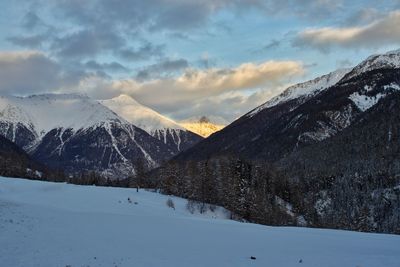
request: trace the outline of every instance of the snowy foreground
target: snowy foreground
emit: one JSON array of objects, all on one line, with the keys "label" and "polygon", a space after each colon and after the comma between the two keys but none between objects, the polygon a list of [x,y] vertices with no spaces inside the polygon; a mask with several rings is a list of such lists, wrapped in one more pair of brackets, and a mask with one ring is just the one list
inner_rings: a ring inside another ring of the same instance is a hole
[{"label": "snowy foreground", "polygon": [[[129,189],[81,186],[6,178],[0,178],[0,265],[9,267],[18,266],[72,266],[174,266],[314,266],[318,267],[329,266],[353,267],[400,266],[400,236],[379,234],[371,234],[341,231],[286,227],[269,227],[226,220],[223,209],[217,209],[215,213],[203,215],[189,213],[186,209],[186,200],[173,197],[176,209],[169,208],[166,204],[168,197],[159,194]],[[251,260],[249,256],[255,256],[257,260]]]}]

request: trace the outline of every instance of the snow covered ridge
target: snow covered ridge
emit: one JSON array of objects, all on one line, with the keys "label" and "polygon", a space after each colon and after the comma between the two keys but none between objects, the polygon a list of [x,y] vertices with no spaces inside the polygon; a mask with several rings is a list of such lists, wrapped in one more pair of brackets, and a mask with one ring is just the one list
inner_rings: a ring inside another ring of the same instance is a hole
[{"label": "snow covered ridge", "polygon": [[172,120],[145,106],[139,103],[134,99],[127,95],[120,95],[120,96],[107,100],[100,100],[99,102],[121,116],[123,118],[134,125],[142,129],[165,144],[172,146],[177,151],[181,151],[186,149],[201,140],[201,137],[196,135]]},{"label": "snow covered ridge", "polygon": [[362,62],[355,67],[354,67],[352,71],[347,74],[344,78],[346,80],[350,79],[362,73],[378,69],[390,68],[391,69],[400,68],[400,49],[399,49],[382,54],[372,55]]},{"label": "snow covered ridge", "polygon": [[128,124],[128,122],[123,119],[106,107],[84,95],[72,94],[45,94],[43,95],[36,95],[25,97],[0,97],[0,120],[14,123],[21,123],[29,129],[34,129],[37,136],[42,136],[53,129],[60,128],[77,130],[90,128],[105,122],[118,122]]},{"label": "snow covered ridge", "polygon": [[251,117],[263,110],[291,100],[306,96],[312,96],[334,85],[342,80],[347,80],[357,76],[362,73],[377,69],[390,68],[400,68],[400,49],[381,54],[372,55],[352,69],[340,69],[328,74],[306,82],[294,85],[286,89],[284,92],[268,101],[250,112],[245,116]]},{"label": "snow covered ridge", "polygon": [[[202,214],[190,212],[185,199],[157,194],[141,190],[137,193],[134,189],[70,185],[62,183],[53,183],[0,177],[0,266],[24,267],[29,266],[51,267],[56,266],[101,266],[138,267],[157,266],[172,267],[205,266],[215,267],[228,266],[232,267],[263,266],[306,267],[316,266],[349,267],[361,266],[366,267],[396,267],[400,261],[400,235],[360,233],[347,231],[285,227],[271,227],[227,220],[229,212],[219,207]],[[167,204],[169,198],[173,202],[173,207]]]},{"label": "snow covered ridge", "polygon": [[182,130],[186,130],[175,122],[168,118],[145,106],[139,103],[134,99],[127,95],[120,95],[120,96],[107,100],[98,101],[121,116],[128,121],[151,134],[152,134],[158,130],[171,129]]},{"label": "snow covered ridge", "polygon": [[263,110],[267,108],[270,108],[279,104],[284,103],[290,100],[296,99],[305,96],[312,96],[334,85],[342,79],[351,69],[340,69],[312,80],[302,83],[294,85],[286,89],[284,92],[268,101],[262,105],[253,110],[246,115],[249,117],[251,117]]}]

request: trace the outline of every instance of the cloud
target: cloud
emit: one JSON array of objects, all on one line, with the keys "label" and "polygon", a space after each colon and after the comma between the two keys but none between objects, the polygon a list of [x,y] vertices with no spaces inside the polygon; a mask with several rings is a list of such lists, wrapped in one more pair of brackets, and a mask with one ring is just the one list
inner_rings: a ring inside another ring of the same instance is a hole
[{"label": "cloud", "polygon": [[170,113],[175,119],[180,120],[196,116],[208,115],[216,115],[221,117],[230,122],[234,120],[270,99],[281,92],[289,86],[286,85],[281,85],[283,86],[271,87],[259,90],[251,94],[247,94],[246,92],[237,91],[233,92],[227,92],[217,96],[208,98],[203,98],[197,101],[193,101],[191,106],[184,106],[177,109]]},{"label": "cloud", "polygon": [[31,0],[27,4],[28,10],[23,17],[20,26],[23,31],[15,34],[8,40],[14,44],[32,49],[45,48],[51,55],[70,60],[94,58],[100,54],[108,53],[128,61],[141,61],[164,57],[165,45],[149,42],[136,46],[140,40],[160,32],[170,38],[183,38],[188,41],[197,33],[207,31],[206,27],[211,25],[217,32],[226,31],[230,32],[232,30],[226,21],[216,19],[221,14],[239,14],[251,10],[261,13],[266,16],[293,14],[297,16],[315,18],[321,15],[325,18],[342,5],[340,0],[304,0],[300,1],[290,0],[277,1],[273,0],[175,0],[148,0],[144,1],[106,0],[61,0],[57,1]]},{"label": "cloud", "polygon": [[58,56],[65,58],[78,58],[88,56],[93,56],[101,52],[110,50],[119,49],[124,46],[125,42],[120,36],[113,32],[106,29],[100,30],[85,29],[83,30],[77,31],[63,36],[59,38],[53,43],[52,48]]},{"label": "cloud", "polygon": [[385,14],[381,11],[375,8],[367,7],[361,9],[354,13],[350,16],[344,21],[344,25],[361,25],[370,23],[383,17]]},{"label": "cloud", "polygon": [[235,1],[236,7],[240,11],[245,11],[249,8],[253,8],[256,10],[261,11],[265,13],[269,16],[282,16],[287,17],[289,13],[289,15],[296,16],[300,18],[313,21],[322,19],[327,20],[335,16],[334,12],[343,8],[343,0],[282,0],[278,1],[274,0],[238,0],[240,1]]},{"label": "cloud", "polygon": [[[285,84],[293,78],[303,75],[304,69],[302,62],[292,61],[269,61],[258,64],[252,63],[246,63],[234,68],[213,68],[204,70],[192,69],[186,69],[184,73],[178,77],[172,78],[157,79],[141,82],[135,79],[119,80],[113,81],[109,83],[99,80],[87,80],[85,85],[81,86],[79,90],[83,89],[87,93],[97,98],[110,98],[122,93],[131,95],[140,102],[163,113],[171,114],[185,110],[190,114],[190,110],[194,109],[195,105],[199,103],[207,103],[207,101],[216,101],[216,99],[225,99],[223,103],[227,103],[227,98],[222,96],[232,95],[236,92],[243,95],[250,89],[276,88],[283,84]],[[240,109],[236,112],[242,112],[247,110]],[[235,100],[230,97],[231,101]],[[260,99],[264,101],[267,99]]]},{"label": "cloud", "polygon": [[37,48],[41,47],[43,43],[47,40],[47,36],[46,35],[38,34],[37,35],[21,36],[17,36],[9,37],[7,40],[11,42],[12,44],[17,45],[22,47],[33,48]]},{"label": "cloud", "polygon": [[332,47],[359,48],[376,48],[389,45],[400,44],[400,11],[393,11],[383,18],[376,20],[368,25],[357,27],[351,27],[335,28],[331,27],[323,28],[308,29],[299,33],[293,42],[293,46],[304,47],[313,47],[327,53]]},{"label": "cloud", "polygon": [[[189,29],[196,27],[206,22],[210,15],[227,6],[230,4],[228,0],[199,0],[193,1],[171,0],[158,0],[136,1],[115,0],[113,1],[106,0],[82,1],[73,0],[71,1],[66,0],[57,2],[54,7],[58,12],[75,21],[81,23],[94,25],[95,24],[121,26],[132,31],[136,30],[140,27],[145,27],[149,30],[157,31],[159,30],[170,29],[175,31]],[[95,10],[97,12],[89,12]]]},{"label": "cloud", "polygon": [[42,26],[44,26],[44,23],[36,13],[31,11],[28,11],[25,15],[22,22],[22,27],[23,27],[28,30],[32,30],[37,27]]},{"label": "cloud", "polygon": [[130,70],[118,62],[103,63],[100,63],[91,59],[83,64],[83,68],[84,67],[91,70],[102,71],[121,72],[126,72]]},{"label": "cloud", "polygon": [[189,62],[185,59],[172,59],[166,58],[168,59],[164,59],[159,62],[155,64],[150,65],[139,70],[135,77],[136,77],[136,80],[142,81],[152,79],[161,78],[167,76],[167,77],[189,67]]},{"label": "cloud", "polygon": [[40,52],[34,51],[20,51],[18,52],[0,52],[0,93],[4,94],[23,95],[37,93],[50,92],[55,90],[75,86],[84,75],[82,72],[70,72],[66,71],[56,62],[50,59]]},{"label": "cloud", "polygon": [[146,60],[150,59],[154,57],[160,57],[164,55],[164,53],[165,45],[155,45],[149,42],[146,42],[137,48],[126,48],[122,49],[117,52],[120,58],[131,61],[137,61]]},{"label": "cloud", "polygon": [[[301,75],[305,72],[303,66],[300,62],[292,61],[269,61],[261,63],[246,63],[233,68],[214,68],[205,70],[197,69],[186,69],[183,74],[177,77],[160,78],[142,82],[134,79],[122,80],[112,80],[99,74],[80,71],[73,71],[66,69],[56,61],[37,51],[0,52],[0,94],[25,95],[48,92],[75,92],[86,93],[95,98],[101,99],[110,98],[122,93],[129,94],[141,102],[163,113],[171,115],[176,118],[183,118],[196,115],[209,114],[218,114],[229,120],[233,119],[260,104],[275,94],[277,90],[293,78]],[[181,58],[174,60],[166,60],[157,65],[152,65],[150,69],[166,70],[189,66],[187,62]],[[94,70],[108,68],[121,68],[117,62],[107,63],[100,63],[93,61],[88,61],[83,65]],[[255,89],[256,93],[248,93],[248,89]]]}]

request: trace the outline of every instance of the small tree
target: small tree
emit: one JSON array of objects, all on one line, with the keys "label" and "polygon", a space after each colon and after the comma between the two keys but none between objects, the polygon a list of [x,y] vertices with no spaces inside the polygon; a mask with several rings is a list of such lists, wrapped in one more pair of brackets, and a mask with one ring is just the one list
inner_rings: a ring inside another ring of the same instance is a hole
[{"label": "small tree", "polygon": [[173,200],[170,198],[168,198],[167,202],[166,200],[166,205],[170,208],[174,209],[175,211],[175,206]]},{"label": "small tree", "polygon": [[142,185],[144,183],[143,178],[146,172],[146,168],[144,160],[142,158],[138,158],[135,163],[135,171],[134,180],[134,184],[136,188],[137,192],[139,192],[139,189]]}]

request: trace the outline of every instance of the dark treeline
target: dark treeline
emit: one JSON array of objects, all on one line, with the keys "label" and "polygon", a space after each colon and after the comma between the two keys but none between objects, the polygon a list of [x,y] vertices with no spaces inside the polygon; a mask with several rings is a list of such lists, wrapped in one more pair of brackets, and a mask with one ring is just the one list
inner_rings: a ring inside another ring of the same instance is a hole
[{"label": "dark treeline", "polygon": [[400,233],[400,188],[395,186],[399,184],[400,179],[388,174],[375,175],[331,176],[304,179],[305,175],[289,176],[269,163],[258,161],[247,161],[227,156],[222,156],[203,161],[195,161],[183,162],[171,161],[155,172],[153,183],[159,187],[163,193],[176,195],[201,202],[214,204],[223,206],[245,220],[252,222],[271,225],[291,225],[379,232]]}]

